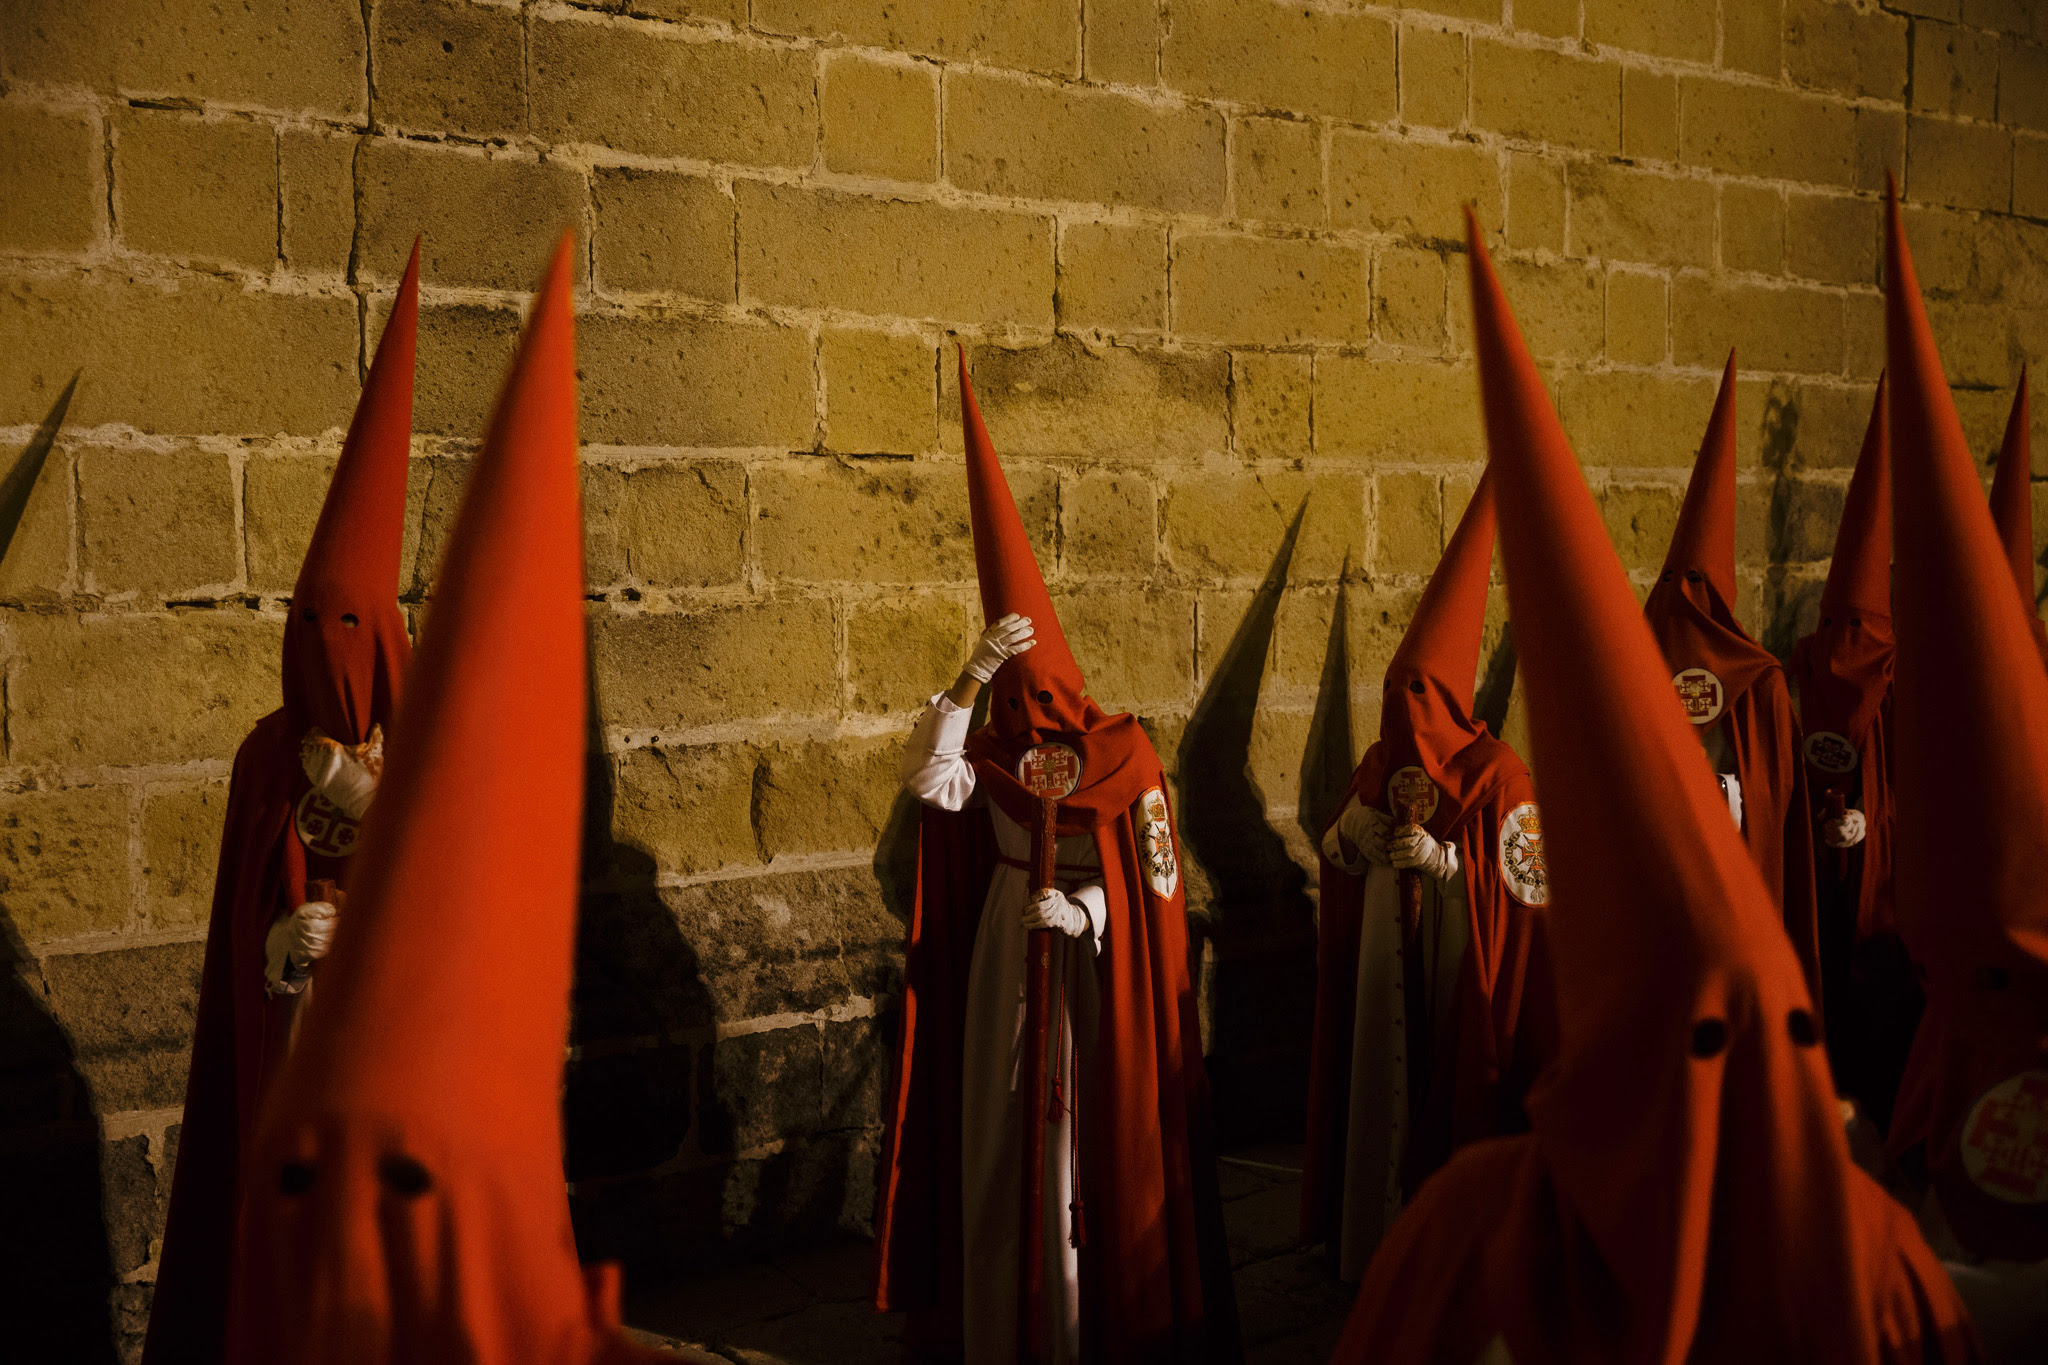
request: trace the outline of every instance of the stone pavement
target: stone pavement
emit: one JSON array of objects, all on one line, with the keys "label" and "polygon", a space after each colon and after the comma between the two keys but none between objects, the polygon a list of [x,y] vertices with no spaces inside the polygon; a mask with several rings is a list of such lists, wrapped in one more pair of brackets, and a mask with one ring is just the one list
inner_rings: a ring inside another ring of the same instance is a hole
[{"label": "stone pavement", "polygon": [[[891,1365],[902,1360],[899,1317],[877,1315],[868,1307],[871,1243],[851,1239],[822,1248],[741,1265],[722,1273],[636,1291],[627,1304],[627,1319],[651,1342],[691,1345],[711,1359],[742,1365]],[[1295,1245],[1299,1190],[1300,1146],[1293,1145],[1244,1150],[1224,1159],[1220,1176],[1248,1365],[1320,1365],[1328,1360],[1354,1295],[1338,1281],[1319,1249],[1303,1250]]]}]

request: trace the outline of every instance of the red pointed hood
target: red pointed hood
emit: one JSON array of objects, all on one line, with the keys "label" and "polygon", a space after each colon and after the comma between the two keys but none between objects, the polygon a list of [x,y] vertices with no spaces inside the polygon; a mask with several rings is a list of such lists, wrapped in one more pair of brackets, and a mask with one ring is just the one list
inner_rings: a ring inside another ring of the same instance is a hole
[{"label": "red pointed hood", "polygon": [[1380,735],[1400,763],[1419,763],[1436,775],[1453,755],[1487,730],[1473,716],[1473,699],[1481,651],[1497,521],[1491,473],[1483,476],[1421,599],[1386,673]]},{"label": "red pointed hood", "polygon": [[368,817],[334,951],[322,964],[292,1060],[268,1104],[246,1180],[249,1232],[242,1303],[264,1360],[370,1363],[405,1360],[594,1361],[613,1347],[602,1301],[576,1263],[563,1182],[559,1106],[577,899],[586,691],[570,236],[565,236],[544,279],[452,533],[379,796]]},{"label": "red pointed hood", "polygon": [[[1972,1135],[1996,1148],[1996,1135],[1965,1121],[1988,1092],[2028,1070],[2048,1067],[2048,818],[2048,682],[2028,624],[2034,614],[1986,504],[1923,308],[1894,193],[1887,200],[1886,308],[1896,565],[1894,689],[1898,823],[1897,901],[1902,933],[1925,975],[1928,1000],[1891,1133],[1895,1144],[1924,1138],[1952,1220],[1973,1249],[1986,1250],[2017,1228],[2029,1256],[2048,1255],[2048,1202],[2018,1204],[1990,1191],[1998,1176],[1962,1178]],[[2036,1179],[2035,1200],[2048,1199],[2048,1179]]]},{"label": "red pointed hood", "polygon": [[1888,402],[1887,378],[1881,373],[1864,439],[1845,499],[1821,604],[1822,616],[1861,614],[1889,618],[1891,614],[1891,551],[1890,446],[1885,413]]},{"label": "red pointed hood", "polygon": [[345,745],[364,742],[373,723],[388,723],[396,707],[411,645],[397,604],[414,393],[419,248],[416,242],[366,381],[290,601],[283,651],[284,707],[294,735],[316,726]]},{"label": "red pointed hood", "polygon": [[1012,494],[985,427],[970,382],[963,348],[960,354],[960,384],[970,510],[979,588],[986,625],[1014,611],[1032,619],[1036,646],[1000,667],[991,684],[989,723],[1006,742],[1022,748],[1054,735],[1083,733],[1101,713],[1086,696],[1085,683],[1063,633]]},{"label": "red pointed hood", "polygon": [[2027,374],[2023,367],[2006,426],[1991,492],[1991,512],[2016,582],[2030,601],[2033,597],[2035,577],[2031,496],[2031,463]]},{"label": "red pointed hood", "polygon": [[1553,894],[1548,922],[1562,1026],[1562,1055],[1529,1101],[1535,1133],[1560,1198],[1589,1240],[1593,1259],[1568,1253],[1539,1290],[1524,1268],[1502,1292],[1519,1298],[1507,1344],[1583,1310],[1587,1327],[1567,1334],[1593,1358],[1681,1361],[1699,1344],[1715,1357],[1869,1359],[1876,1334],[1853,1286],[1864,1252],[1851,1233],[1846,1144],[1803,975],[1774,904],[1720,798],[1701,747],[1672,693],[1667,672],[1510,311],[1477,225],[1468,215],[1477,354],[1496,495],[1509,508],[1500,535],[1530,728]]}]

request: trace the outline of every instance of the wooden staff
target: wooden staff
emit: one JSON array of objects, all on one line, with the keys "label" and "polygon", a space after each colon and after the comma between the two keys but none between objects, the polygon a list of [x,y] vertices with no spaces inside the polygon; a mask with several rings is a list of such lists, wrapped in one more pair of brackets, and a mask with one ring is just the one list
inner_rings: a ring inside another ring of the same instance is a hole
[{"label": "wooden staff", "polygon": [[[1429,983],[1421,938],[1422,875],[1416,868],[1398,870],[1397,881],[1403,951],[1405,1042],[1410,1112],[1419,1112],[1423,1091],[1430,1075],[1430,1036],[1434,1021],[1428,1001]],[[1402,797],[1397,807],[1404,826],[1422,827],[1425,817],[1418,802]]]},{"label": "wooden staff", "polygon": [[[1840,788],[1830,788],[1826,794],[1826,820],[1831,823],[1845,817],[1847,810],[1845,793]],[[1838,883],[1846,882],[1849,869],[1849,849],[1837,847],[1834,851],[1836,864],[1836,879]]]},{"label": "wooden staff", "polygon": [[[1030,1365],[1043,1357],[1044,1172],[1046,1145],[1052,931],[1038,928],[1027,933],[1024,1045],[1020,1113],[1024,1126],[1018,1314],[1020,1364]],[[1041,794],[1032,829],[1031,896],[1056,886],[1057,798]]]}]

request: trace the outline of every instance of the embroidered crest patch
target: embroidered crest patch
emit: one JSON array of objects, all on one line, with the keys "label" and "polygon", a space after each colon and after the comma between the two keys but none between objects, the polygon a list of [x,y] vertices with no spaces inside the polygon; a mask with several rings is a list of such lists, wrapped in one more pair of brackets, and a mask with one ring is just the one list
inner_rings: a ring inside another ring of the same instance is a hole
[{"label": "embroidered crest patch", "polygon": [[1402,813],[1407,806],[1415,807],[1419,822],[1425,822],[1434,816],[1439,804],[1440,791],[1422,767],[1411,765],[1396,769],[1389,779],[1387,796],[1389,809],[1393,814],[1396,824],[1404,823]]},{"label": "embroidered crest patch", "polygon": [[1017,770],[1018,780],[1032,795],[1060,799],[1072,794],[1078,786],[1082,770],[1081,758],[1073,748],[1060,743],[1047,743],[1030,748],[1020,758]]},{"label": "embroidered crest patch", "polygon": [[1161,790],[1154,787],[1143,793],[1137,803],[1140,820],[1138,833],[1140,853],[1150,887],[1161,897],[1170,897],[1178,886],[1178,864],[1167,802]]},{"label": "embroidered crest patch", "polygon": [[1689,721],[1697,727],[1710,724],[1721,716],[1726,706],[1726,693],[1720,679],[1708,669],[1695,667],[1683,670],[1673,676],[1672,682]]},{"label": "embroidered crest patch", "polygon": [[1843,774],[1856,770],[1860,761],[1859,753],[1844,736],[1832,731],[1819,730],[1807,735],[1803,743],[1804,756],[1809,765],[1819,771],[1831,774]]},{"label": "embroidered crest patch", "polygon": [[1965,1171],[1978,1188],[1997,1199],[2010,1204],[2040,1204],[2048,1201],[2048,1071],[2036,1070],[2016,1074],[1989,1089],[1975,1102],[1961,1132],[1960,1150]]},{"label": "embroidered crest patch", "polygon": [[1503,818],[1499,833],[1499,863],[1504,882],[1512,895],[1525,906],[1544,906],[1548,900],[1547,873],[1538,805],[1533,802],[1523,802],[1510,810]]},{"label": "embroidered crest patch", "polygon": [[295,826],[300,839],[309,853],[330,858],[346,858],[353,853],[359,834],[360,824],[331,803],[316,790],[309,789],[298,804],[295,811]]}]

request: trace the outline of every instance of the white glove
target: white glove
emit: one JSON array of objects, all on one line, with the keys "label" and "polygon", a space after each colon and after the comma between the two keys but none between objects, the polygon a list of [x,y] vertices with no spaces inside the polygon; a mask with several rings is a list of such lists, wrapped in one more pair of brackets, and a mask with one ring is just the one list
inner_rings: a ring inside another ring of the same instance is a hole
[{"label": "white glove", "polygon": [[1035,646],[1031,619],[1012,612],[987,627],[980,637],[964,670],[983,684],[987,684],[1003,663]]},{"label": "white glove", "polygon": [[290,994],[302,990],[313,963],[324,957],[331,947],[337,920],[337,908],[326,900],[303,903],[292,913],[275,921],[266,935],[266,988],[269,994]]},{"label": "white glove", "polygon": [[1390,864],[1397,869],[1414,869],[1440,881],[1447,881],[1458,872],[1460,865],[1455,845],[1438,841],[1419,825],[1402,827],[1388,839],[1386,847]]},{"label": "white glove", "polygon": [[383,737],[381,727],[373,725],[369,737],[364,744],[350,748],[328,737],[315,726],[302,741],[300,754],[303,769],[314,788],[332,804],[353,819],[361,819],[373,798],[382,767]]},{"label": "white glove", "polygon": [[1026,930],[1048,929],[1058,931],[1070,937],[1079,937],[1089,931],[1089,918],[1084,907],[1055,888],[1048,888],[1027,901],[1023,909],[1022,924]]},{"label": "white glove", "polygon": [[1867,818],[1861,810],[1849,809],[1842,816],[1825,821],[1822,830],[1823,841],[1828,847],[1836,849],[1848,849],[1860,844],[1867,836]]},{"label": "white glove", "polygon": [[1387,841],[1392,829],[1392,822],[1385,814],[1354,799],[1340,815],[1334,830],[1342,840],[1352,845],[1365,860],[1385,866],[1390,866]]}]

